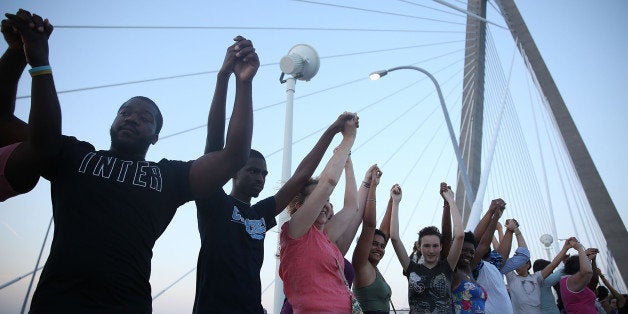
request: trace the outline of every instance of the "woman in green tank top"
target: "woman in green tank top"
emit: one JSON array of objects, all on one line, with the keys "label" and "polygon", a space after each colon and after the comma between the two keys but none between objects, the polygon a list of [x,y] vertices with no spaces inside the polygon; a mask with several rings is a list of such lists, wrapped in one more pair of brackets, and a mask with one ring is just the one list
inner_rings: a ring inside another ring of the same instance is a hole
[{"label": "woman in green tank top", "polygon": [[354,293],[359,301],[364,313],[389,313],[390,307],[391,289],[377,268],[377,265],[384,255],[388,236],[390,221],[390,211],[392,202],[389,202],[388,209],[379,230],[375,228],[376,222],[376,188],[379,183],[381,172],[379,168],[375,165],[368,170],[363,184],[368,190],[365,204],[359,204],[364,206],[364,212],[362,230],[353,254],[352,263],[355,269],[355,278],[353,288]]}]

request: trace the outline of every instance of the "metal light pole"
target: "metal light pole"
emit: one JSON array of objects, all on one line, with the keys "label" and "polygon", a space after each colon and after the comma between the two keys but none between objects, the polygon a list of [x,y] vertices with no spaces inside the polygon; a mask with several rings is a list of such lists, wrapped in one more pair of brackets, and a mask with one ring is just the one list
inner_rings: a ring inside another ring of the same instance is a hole
[{"label": "metal light pole", "polygon": [[432,74],[422,68],[414,66],[398,66],[385,70],[377,71],[370,74],[369,76],[371,80],[376,80],[386,75],[390,72],[402,69],[409,69],[418,71],[423,73],[429,77],[435,85],[439,98],[441,106],[447,125],[450,137],[458,163],[459,169],[461,173],[469,207],[471,209],[476,195],[470,195],[472,190],[468,175],[467,169],[460,152],[459,146],[454,133],[453,128],[446,106],[439,84]]},{"label": "metal light pole", "polygon": [[[308,81],[315,76],[318,71],[320,64],[319,58],[316,52],[311,46],[304,44],[298,44],[291,48],[287,55],[280,60],[280,68],[282,72],[280,79],[280,83],[286,83],[286,93],[287,95],[286,106],[283,157],[282,170],[282,185],[291,178],[292,144],[293,114],[293,98],[295,91],[296,79],[301,80]],[[279,275],[279,260],[280,240],[278,236],[277,242],[275,287],[274,309],[274,313],[280,313],[285,297],[283,291],[283,283]],[[289,216],[286,210],[277,216],[277,231],[281,230],[282,225],[289,220]],[[285,74],[292,75],[287,80],[283,79]]]},{"label": "metal light pole", "polygon": [[543,234],[540,238],[540,242],[545,246],[548,259],[548,261],[552,261],[551,253],[550,252],[550,248],[553,242],[553,238],[551,235],[547,234]]}]

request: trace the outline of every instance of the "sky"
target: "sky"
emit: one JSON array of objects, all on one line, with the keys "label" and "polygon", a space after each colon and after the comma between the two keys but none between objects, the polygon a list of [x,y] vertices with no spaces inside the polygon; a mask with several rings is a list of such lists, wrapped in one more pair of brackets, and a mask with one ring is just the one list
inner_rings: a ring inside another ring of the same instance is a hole
[{"label": "sky", "polygon": [[[433,85],[415,71],[398,71],[374,82],[367,79],[369,72],[404,65],[420,66],[431,72],[440,83],[457,135],[460,118],[465,19],[461,14],[434,1],[353,1],[333,2],[279,1],[125,1],[81,2],[63,0],[51,2],[32,1],[0,2],[1,11],[14,13],[21,7],[48,18],[56,27],[50,39],[50,59],[62,109],[64,133],[92,143],[98,150],[110,147],[108,130],[119,106],[130,97],[142,94],[158,102],[165,119],[160,141],[149,149],[147,159],[194,159],[203,153],[205,126],[216,74],[233,37],[239,34],[252,39],[262,64],[254,81],[254,124],[253,147],[266,155],[269,173],[261,199],[275,194],[281,183],[286,91],[280,80],[279,60],[296,44],[305,43],[315,48],[321,59],[320,71],[310,82],[297,81],[294,98],[292,168],[304,157],[326,127],[343,111],[359,112],[360,127],[352,155],[357,180],[361,180],[367,168],[375,162],[384,170],[377,197],[385,201],[393,183],[400,183],[404,191],[400,214],[403,242],[409,250],[420,228],[440,222],[438,185],[441,180],[456,185],[455,160]],[[623,54],[628,47],[626,35],[628,3],[618,0],[592,3],[584,0],[516,1],[624,223],[628,222],[628,199],[622,188],[628,170],[625,161],[628,108],[624,95],[628,62]],[[538,256],[544,252],[538,239],[546,225],[547,203],[551,198],[559,239],[579,233],[582,238],[596,237],[592,216],[573,211],[582,198],[569,180],[570,175],[548,170],[547,188],[537,158],[542,153],[550,169],[555,147],[545,146],[555,137],[542,130],[538,143],[531,112],[541,117],[543,108],[531,86],[509,31],[491,25],[491,56],[487,82],[502,81],[513,100],[503,126],[516,131],[501,132],[484,202],[500,196],[509,204],[503,219],[517,217],[522,223],[522,231]],[[51,217],[48,182],[42,179],[33,191],[0,204],[0,285],[33,270]],[[153,250],[151,285],[155,296],[195,267],[199,244],[194,204],[189,203],[181,207]],[[183,313],[192,311],[195,275],[193,271],[153,302],[154,313]],[[393,290],[393,302],[398,309],[407,306],[407,284],[391,248],[379,266]],[[273,310],[276,228],[267,233],[265,260],[261,273],[264,307]],[[0,313],[16,313],[21,308],[30,277],[0,290]],[[524,137],[515,144],[528,147],[532,168],[507,175],[508,167],[520,157],[504,152],[511,148],[510,135],[521,131]],[[16,115],[25,120],[29,113],[30,77],[23,75],[18,92]],[[522,200],[529,192],[507,188],[524,184],[541,195],[533,215]],[[498,25],[506,25],[490,2],[487,18]],[[502,90],[489,86],[490,99],[500,105]],[[341,207],[343,191],[338,188],[331,197],[336,209]],[[493,122],[499,107],[487,104],[487,121]],[[320,171],[341,138],[337,136],[316,173]],[[227,109],[230,113],[235,85],[232,79]],[[49,237],[41,258],[44,263],[50,242]],[[529,181],[527,174],[535,174],[536,181]],[[452,0],[452,4],[462,7],[466,4]],[[385,207],[378,205],[378,218]],[[550,119],[538,125],[552,125]]]}]

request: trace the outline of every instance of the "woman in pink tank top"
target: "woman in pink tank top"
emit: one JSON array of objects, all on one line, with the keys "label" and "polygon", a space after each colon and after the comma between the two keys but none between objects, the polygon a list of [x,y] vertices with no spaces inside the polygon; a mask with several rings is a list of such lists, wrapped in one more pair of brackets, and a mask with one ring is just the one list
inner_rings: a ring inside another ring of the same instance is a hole
[{"label": "woman in pink tank top", "polygon": [[352,297],[344,275],[344,258],[338,246],[346,236],[345,232],[353,217],[350,212],[357,212],[357,199],[353,211],[348,210],[344,214],[338,213],[331,221],[332,209],[329,199],[349,158],[350,151],[355,139],[358,123],[358,115],[346,113],[347,118],[342,131],[343,139],[324,169],[318,180],[310,180],[289,206],[291,219],[281,227],[280,240],[280,262],[279,273],[284,285],[284,292],[295,313],[351,313],[352,305]]},{"label": "woman in pink tank top", "polygon": [[564,271],[565,276],[560,280],[560,291],[564,307],[567,313],[597,314],[595,303],[595,293],[587,286],[593,274],[591,260],[597,253],[597,249],[587,249],[574,238],[569,240],[569,245],[573,248],[577,250],[579,255],[569,257],[564,263]]}]

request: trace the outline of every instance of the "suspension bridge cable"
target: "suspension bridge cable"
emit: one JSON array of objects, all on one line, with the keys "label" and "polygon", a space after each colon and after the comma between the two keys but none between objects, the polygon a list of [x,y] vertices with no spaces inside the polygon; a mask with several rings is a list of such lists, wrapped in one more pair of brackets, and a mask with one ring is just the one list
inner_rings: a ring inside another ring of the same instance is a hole
[{"label": "suspension bridge cable", "polygon": [[465,15],[444,10],[432,7],[426,5],[420,4],[406,0],[399,0],[397,1],[425,8],[436,11],[455,16],[460,18],[464,18],[466,16]]},{"label": "suspension bridge cable", "polygon": [[0,290],[9,286],[32,274],[36,271],[42,270],[43,266],[38,267],[35,271],[31,271],[7,282],[1,285],[0,286]]},{"label": "suspension bridge cable", "polygon": [[53,217],[51,217],[49,223],[40,251],[38,255],[34,269],[32,273],[31,279],[27,289],[20,313],[24,313],[26,306],[34,280],[38,267],[39,269],[39,264],[41,260],[41,258],[47,239],[48,235],[53,223]]},{"label": "suspension bridge cable", "polygon": [[455,22],[448,21],[430,18],[409,15],[405,14],[375,10],[346,6],[337,4],[325,3],[318,2],[314,1],[304,0],[293,0],[291,1],[320,5],[333,7],[354,10],[387,15],[402,17],[423,20],[458,25],[465,25],[465,23]]},{"label": "suspension bridge cable", "polygon": [[[211,74],[219,72],[217,70],[209,70],[211,71],[206,71],[184,74],[138,80],[116,83],[94,86],[57,91],[57,94],[73,93],[76,92],[91,90],[114,87],[137,84],[158,81],[166,80]],[[445,42],[440,42],[393,48],[385,49],[380,49],[369,51],[354,52],[320,57],[320,59],[328,59],[360,55],[393,51],[426,47],[433,46],[444,45],[462,42],[460,41],[447,41]],[[278,62],[260,64],[260,69],[269,66],[275,66],[279,64]],[[32,95],[22,95],[15,98],[20,99],[30,98]]]},{"label": "suspension bridge cable", "polygon": [[191,273],[197,269],[197,267],[195,266],[168,286],[161,291],[152,298],[153,302],[155,300],[164,293],[187,276]]},{"label": "suspension bridge cable", "polygon": [[385,29],[363,28],[343,28],[321,27],[275,27],[253,26],[177,26],[123,25],[61,25],[59,26],[55,25],[54,29],[120,29],[133,30],[137,29],[142,30],[162,30],[166,29],[183,30],[232,30],[268,30],[279,31],[283,30],[288,31],[331,31],[336,32],[340,31],[347,32],[383,32],[406,33],[446,33],[455,34],[464,33],[464,31],[430,30],[402,29]]},{"label": "suspension bridge cable", "polygon": [[[556,228],[553,205],[549,187],[549,184],[545,162],[545,159],[543,154],[543,150],[539,149],[539,157],[542,169],[543,176],[547,201],[548,206],[550,210],[550,217],[551,221],[552,233],[553,238],[557,241],[558,235]],[[529,80],[526,79],[526,84],[528,89],[528,93],[530,100],[531,106],[530,106],[533,119],[537,145],[540,148],[541,147],[541,143],[538,124],[534,107],[535,107],[532,102],[532,95],[530,89]],[[558,246],[554,244],[554,254],[556,254],[558,250]]]},{"label": "suspension bridge cable", "polygon": [[497,27],[499,27],[503,29],[508,30],[508,28],[495,23],[489,20],[474,13],[468,11],[462,8],[458,7],[443,0],[432,0],[434,1],[450,8],[466,14],[469,17],[471,17],[486,23],[491,24]]}]

